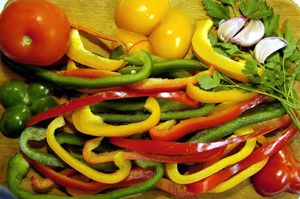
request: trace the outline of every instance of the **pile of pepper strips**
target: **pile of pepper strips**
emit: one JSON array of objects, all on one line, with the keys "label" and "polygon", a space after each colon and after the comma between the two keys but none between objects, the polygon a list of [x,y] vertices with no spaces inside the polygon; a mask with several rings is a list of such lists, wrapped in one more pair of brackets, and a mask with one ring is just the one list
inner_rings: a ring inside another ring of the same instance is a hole
[{"label": "pile of pepper strips", "polygon": [[[156,188],[180,198],[190,198],[202,193],[226,191],[253,175],[265,166],[269,157],[275,154],[286,145],[295,135],[297,130],[281,106],[262,95],[231,90],[225,91],[219,97],[213,92],[205,92],[196,86],[198,76],[204,74],[212,74],[212,69],[193,59],[167,61],[151,55],[143,50],[131,55],[125,55],[119,60],[101,58],[83,48],[77,29],[72,29],[69,53],[74,60],[88,60],[96,63],[100,60],[109,65],[118,67],[115,72],[75,67],[71,59],[66,70],[57,71],[22,65],[2,56],[3,60],[9,68],[29,79],[37,79],[52,86],[67,89],[75,89],[83,94],[79,97],[70,99],[64,103],[32,117],[27,123],[28,128],[24,130],[20,138],[20,148],[23,154],[18,154],[11,158],[8,169],[8,188],[20,198],[71,198],[67,196],[55,196],[45,193],[57,186],[65,188],[68,194],[84,198],[118,198],[139,193]],[[34,168],[46,178],[42,179],[32,178],[32,184],[37,193],[30,193],[21,188],[21,183],[30,166]],[[45,152],[29,145],[33,141],[41,141],[46,139],[50,152]],[[262,135],[284,128],[275,136],[267,138]],[[205,99],[205,103],[193,100],[199,94]],[[41,122],[50,119],[50,123],[44,128],[40,126]],[[188,85],[189,91],[184,91]]]}]

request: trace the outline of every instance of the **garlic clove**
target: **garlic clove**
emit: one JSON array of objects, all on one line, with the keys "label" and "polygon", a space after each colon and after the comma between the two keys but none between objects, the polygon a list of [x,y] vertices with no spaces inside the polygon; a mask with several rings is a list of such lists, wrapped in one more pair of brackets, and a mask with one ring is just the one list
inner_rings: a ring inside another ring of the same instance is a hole
[{"label": "garlic clove", "polygon": [[255,47],[254,52],[256,60],[260,63],[264,63],[267,58],[272,54],[280,49],[281,49],[288,45],[288,42],[282,38],[276,37],[267,37],[258,42]]},{"label": "garlic clove", "polygon": [[238,17],[236,18],[232,18],[228,20],[224,20],[220,21],[218,31],[218,35],[219,39],[226,42],[228,41],[238,33],[244,26],[248,19],[247,17]]},{"label": "garlic clove", "polygon": [[231,42],[244,47],[249,47],[254,45],[262,39],[265,33],[265,28],[263,23],[259,20],[250,20],[242,30],[235,36],[231,39]]}]

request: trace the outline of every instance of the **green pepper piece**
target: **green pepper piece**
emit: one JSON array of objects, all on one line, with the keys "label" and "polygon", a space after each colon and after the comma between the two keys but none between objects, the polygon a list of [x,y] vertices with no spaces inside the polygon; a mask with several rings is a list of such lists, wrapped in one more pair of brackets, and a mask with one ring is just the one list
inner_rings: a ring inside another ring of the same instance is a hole
[{"label": "green pepper piece", "polygon": [[[205,104],[205,105],[197,109],[188,110],[180,111],[175,111],[177,112],[170,111],[162,113],[161,114],[161,118],[159,118],[163,121],[170,120],[178,120],[196,117],[200,117],[206,115],[211,111],[213,110],[214,106],[214,104]],[[142,113],[128,114],[105,113],[104,113],[99,114],[101,117],[105,122],[118,123],[122,122],[123,123],[130,123],[143,121],[149,117],[149,114]]]},{"label": "green pepper piece", "polygon": [[46,97],[51,95],[52,91],[49,87],[44,84],[38,83],[30,83],[28,87],[28,92],[30,104],[31,104],[36,101],[41,99],[42,98]]},{"label": "green pepper piece", "polygon": [[40,67],[30,66],[25,66],[21,64],[12,61],[2,54],[2,58],[6,65],[21,75],[33,79],[38,79],[41,81],[57,86],[68,88],[105,88],[109,87],[135,83],[143,80],[149,77],[151,73],[152,67],[152,60],[149,54],[145,51],[140,51],[132,55],[126,56],[124,58],[125,61],[130,62],[129,59],[138,59],[142,60],[144,64],[141,70],[134,74],[129,74],[118,76],[114,76],[98,78],[83,78],[79,77],[63,76],[53,71],[44,69]]},{"label": "green pepper piece", "polygon": [[40,198],[47,199],[118,199],[123,197],[132,195],[146,191],[153,188],[164,175],[164,169],[161,163],[147,162],[137,162],[138,166],[145,168],[150,167],[155,167],[157,173],[153,177],[145,182],[139,184],[131,187],[114,190],[106,193],[89,196],[74,197],[70,196],[62,196],[46,194],[35,194],[24,190],[21,185],[22,181],[26,176],[29,169],[29,165],[27,161],[23,158],[21,154],[17,154],[9,160],[7,174],[7,184],[9,189],[17,196],[21,199],[42,199]]},{"label": "green pepper piece", "polygon": [[188,142],[200,143],[201,142],[210,142],[215,140],[220,139],[229,135],[236,130],[243,127],[257,123],[273,119],[277,117],[279,117],[285,114],[286,113],[284,108],[279,104],[272,104],[263,107],[259,107],[259,108],[253,111],[251,111],[233,120],[222,125],[218,126],[214,128],[204,130],[198,133],[191,138]]},{"label": "green pepper piece", "polygon": [[0,87],[0,101],[3,107],[6,108],[12,107],[18,105],[22,105],[20,104],[27,105],[29,102],[28,94],[27,92],[27,88],[25,84],[21,81],[15,80],[11,80],[3,83]]},{"label": "green pepper piece", "polygon": [[27,106],[23,105],[17,105],[19,106],[14,106],[9,108],[5,110],[0,120],[0,128],[3,134],[8,137],[14,138],[19,136],[26,126],[26,122],[32,117],[30,109]]},{"label": "green pepper piece", "polygon": [[49,109],[58,105],[57,101],[52,98],[51,96],[47,96],[38,100],[34,101],[33,102],[30,107],[31,111],[32,111],[33,115],[35,115],[39,113],[43,112]]}]

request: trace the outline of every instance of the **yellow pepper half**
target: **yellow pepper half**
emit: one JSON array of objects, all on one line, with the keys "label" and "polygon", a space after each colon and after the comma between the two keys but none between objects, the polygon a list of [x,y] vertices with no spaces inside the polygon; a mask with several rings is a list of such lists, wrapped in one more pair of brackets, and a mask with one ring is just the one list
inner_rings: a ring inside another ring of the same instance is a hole
[{"label": "yellow pepper half", "polygon": [[[166,173],[169,178],[176,183],[181,184],[190,184],[196,182],[205,178],[219,171],[228,166],[236,163],[242,160],[251,154],[254,149],[256,145],[256,138],[248,139],[245,145],[240,151],[233,155],[224,158],[220,160],[214,164],[204,169],[194,173],[185,175],[180,174],[177,167],[177,164],[175,163],[166,164]],[[242,132],[238,132],[238,134],[246,134],[251,133],[254,131],[251,129],[243,129]]]},{"label": "yellow pepper half", "polygon": [[[246,64],[239,62],[235,61],[229,58],[215,52],[208,38],[208,34],[213,25],[213,21],[209,19],[204,19],[206,20],[202,20],[198,21],[192,40],[192,46],[195,56],[200,60],[206,63],[210,64],[214,66],[216,70],[230,77],[231,78],[244,82],[248,81],[248,80],[247,76],[241,71],[245,68],[244,65]],[[263,70],[259,69],[258,69],[260,74]]]},{"label": "yellow pepper half", "polygon": [[84,175],[93,180],[98,182],[110,184],[118,183],[127,177],[130,172],[131,168],[131,162],[125,159],[122,152],[116,154],[114,158],[114,163],[120,168],[114,173],[108,174],[100,172],[86,165],[80,161],[76,159],[61,146],[57,141],[55,137],[55,130],[65,125],[65,122],[62,116],[59,116],[51,122],[47,129],[46,134],[46,139],[48,144],[55,153],[65,162],[73,168]]},{"label": "yellow pepper half", "polygon": [[85,134],[96,136],[117,137],[123,137],[132,135],[145,132],[159,123],[160,119],[160,108],[158,103],[155,99],[150,97],[146,100],[145,109],[152,113],[146,120],[140,122],[127,124],[128,125],[112,125],[104,123],[101,117],[93,114],[88,106],[76,111],[74,111],[72,117],[75,128],[79,131]]},{"label": "yellow pepper half", "polygon": [[219,91],[215,92],[202,90],[201,88],[190,83],[189,83],[186,88],[186,92],[188,96],[196,101],[206,103],[215,103],[232,102],[236,102],[243,101],[255,96],[255,93],[244,92],[240,90],[236,89],[227,90],[223,91]]},{"label": "yellow pepper half", "polygon": [[79,63],[89,67],[102,70],[113,71],[118,69],[122,67],[125,61],[121,60],[114,60],[102,57],[96,54],[85,49],[83,44],[78,30],[73,28],[70,32],[70,41],[68,49],[66,53],[68,57]]},{"label": "yellow pepper half", "polygon": [[265,166],[268,161],[268,158],[267,158],[263,160],[255,164],[254,164],[240,172],[226,181],[220,184],[212,190],[209,192],[214,193],[218,193],[226,191],[234,187],[239,184],[243,181],[255,174],[259,171]]}]

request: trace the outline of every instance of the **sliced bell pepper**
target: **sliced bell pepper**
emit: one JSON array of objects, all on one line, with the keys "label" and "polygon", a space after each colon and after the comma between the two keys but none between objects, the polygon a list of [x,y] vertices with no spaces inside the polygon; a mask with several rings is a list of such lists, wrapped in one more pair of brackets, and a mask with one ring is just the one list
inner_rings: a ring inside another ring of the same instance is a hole
[{"label": "sliced bell pepper", "polygon": [[[40,198],[47,199],[75,199],[75,197],[66,196],[62,196],[47,194],[37,194],[31,193],[22,189],[21,183],[24,177],[25,178],[27,173],[29,169],[29,165],[27,161],[23,158],[21,154],[17,154],[9,160],[7,174],[7,180],[8,188],[17,196],[22,199],[42,199]],[[119,189],[112,191],[106,193],[89,196],[76,197],[76,199],[118,199],[127,196],[143,192],[152,188],[156,185],[163,176],[164,172],[164,168],[161,164],[152,162],[137,162],[138,166],[142,168],[155,167],[156,173],[152,178],[140,184],[136,185],[132,187]]]},{"label": "sliced bell pepper", "polygon": [[197,195],[195,193],[187,191],[187,189],[185,185],[177,184],[168,179],[164,178],[163,178],[154,186],[158,189],[168,193],[176,197],[177,198],[185,198],[185,199],[189,198],[193,198]]},{"label": "sliced bell pepper", "polygon": [[218,193],[226,191],[234,187],[250,177],[255,174],[263,168],[267,163],[269,158],[267,158],[255,164],[254,164],[240,172],[226,181],[220,184],[212,190],[209,192],[214,193]]},{"label": "sliced bell pepper", "polygon": [[[251,154],[254,149],[256,145],[256,138],[248,139],[244,147],[238,152],[232,155],[226,157],[220,160],[214,164],[204,169],[194,173],[190,174],[180,174],[177,167],[177,163],[170,164],[166,164],[166,173],[169,178],[174,182],[180,184],[188,184],[196,182],[205,178],[225,168],[230,165],[234,164],[244,159]],[[240,133],[243,134],[248,134],[253,132],[253,130],[251,129],[245,129]]]},{"label": "sliced bell pepper", "polygon": [[283,131],[275,140],[267,143],[257,149],[250,155],[245,159],[238,163],[226,168],[225,169],[214,174],[203,180],[187,185],[188,190],[195,193],[202,193],[210,191],[223,182],[227,180],[232,176],[254,164],[259,162],[269,157],[274,154],[278,151],[282,149],[288,142],[294,138],[298,131],[294,124],[291,124],[288,128]]},{"label": "sliced bell pepper", "polygon": [[199,103],[187,97],[186,93],[181,91],[177,92],[153,92],[141,93],[132,91],[120,90],[105,91],[101,92],[95,94],[74,99],[69,101],[65,103],[52,108],[37,115],[32,117],[27,123],[27,126],[30,126],[41,121],[61,115],[84,107],[90,105],[103,101],[108,100],[117,99],[130,98],[150,96],[150,97],[170,99],[179,102],[192,106],[197,106]]},{"label": "sliced bell pepper", "polygon": [[[146,153],[134,151],[123,151],[124,155],[127,160],[136,160],[151,161],[167,163],[184,163],[203,162],[207,161],[217,156],[222,153],[223,153],[225,147],[220,147],[215,149],[201,153],[189,155],[182,155],[184,156],[177,155],[173,156],[161,155],[150,153]],[[90,162],[88,163],[96,164],[113,161],[113,158],[118,151],[100,153],[98,154],[92,151],[95,149],[99,146],[102,140],[102,137],[98,137],[100,138],[95,138],[90,140],[85,143],[82,153],[85,161]]]},{"label": "sliced bell pepper", "polygon": [[[249,80],[248,79],[246,75],[242,72],[244,68],[245,68],[243,63],[235,61],[229,58],[215,52],[208,38],[208,34],[213,25],[213,21],[209,19],[204,19],[206,20],[201,20],[197,22],[196,27],[196,29],[192,38],[192,45],[193,51],[196,57],[200,60],[206,63],[213,65],[216,70],[234,79],[245,82]],[[262,74],[262,69],[258,69],[260,74],[261,72]]]},{"label": "sliced bell pepper", "polygon": [[73,112],[72,119],[75,128],[82,133],[89,135],[98,136],[116,137],[125,136],[130,136],[136,134],[143,133],[147,131],[152,127],[158,124],[160,120],[160,108],[158,102],[153,98],[148,98],[145,105],[145,109],[152,113],[146,120],[140,122],[127,124],[123,125],[113,125],[104,123],[101,117],[93,114],[88,106],[82,109]]},{"label": "sliced bell pepper", "polygon": [[64,187],[76,189],[84,191],[101,191],[109,188],[120,187],[122,186],[122,183],[124,183],[135,180],[140,179],[148,179],[152,177],[153,177],[154,172],[151,170],[144,170],[139,168],[137,169],[133,169],[127,177],[122,181],[118,183],[114,184],[106,184],[98,182],[83,182],[69,177],[70,174],[64,174],[57,172],[54,170],[38,162],[31,159],[27,158],[27,161],[36,169],[45,176],[57,184],[64,186]]},{"label": "sliced bell pepper", "polygon": [[98,69],[103,70],[113,71],[118,69],[122,67],[125,61],[121,60],[114,60],[102,57],[101,56],[89,51],[85,49],[80,37],[79,31],[76,29],[71,29],[70,34],[70,40],[68,49],[66,53],[68,57],[69,57],[75,61],[86,66],[87,66]]},{"label": "sliced bell pepper", "polygon": [[47,193],[52,190],[56,188],[57,186],[58,185],[53,182],[53,181],[48,178],[42,179],[38,179],[37,177],[33,175],[30,179],[33,190],[38,193]]},{"label": "sliced bell pepper", "polygon": [[186,88],[186,92],[188,96],[196,101],[204,103],[215,103],[234,102],[238,102],[247,100],[255,96],[256,94],[254,93],[244,92],[240,90],[236,89],[232,89],[230,90],[213,92],[211,91],[206,91],[190,83],[189,83]]},{"label": "sliced bell pepper", "polygon": [[77,77],[88,78],[98,78],[112,76],[121,76],[121,74],[120,73],[108,71],[95,69],[81,68],[77,68],[75,69],[70,69],[62,71],[60,71],[56,72],[60,75],[65,76]]},{"label": "sliced bell pepper", "polygon": [[87,78],[77,77],[63,76],[58,74],[54,71],[45,69],[38,67],[26,65],[26,66],[19,63],[14,62],[8,58],[3,55],[3,61],[13,70],[17,73],[29,79],[39,79],[39,80],[52,85],[67,88],[85,89],[98,88],[105,88],[123,85],[130,84],[141,81],[147,78],[151,74],[152,64],[153,66],[151,57],[146,51],[140,51],[132,55],[125,56],[123,60],[134,59],[140,59],[144,64],[140,71],[134,74],[129,74],[118,76],[113,76],[98,78]]},{"label": "sliced bell pepper", "polygon": [[57,141],[54,134],[56,129],[62,127],[65,123],[63,117],[60,116],[51,122],[47,129],[46,135],[46,139],[48,144],[50,147],[61,159],[79,172],[95,181],[110,184],[116,183],[122,181],[129,173],[131,168],[131,164],[130,161],[126,160],[123,155],[124,154],[120,153],[116,154],[114,159],[115,163],[119,168],[120,169],[115,172],[110,174],[103,173],[96,170],[86,165],[80,161],[72,157]]},{"label": "sliced bell pepper", "polygon": [[239,103],[229,108],[214,114],[208,116],[192,118],[184,120],[174,126],[171,122],[168,127],[163,123],[157,126],[150,129],[150,135],[153,140],[158,140],[173,141],[177,140],[182,137],[195,131],[214,127],[228,122],[236,118],[247,110],[252,108],[261,103],[265,98],[263,95],[258,94],[253,97],[245,101]]}]

